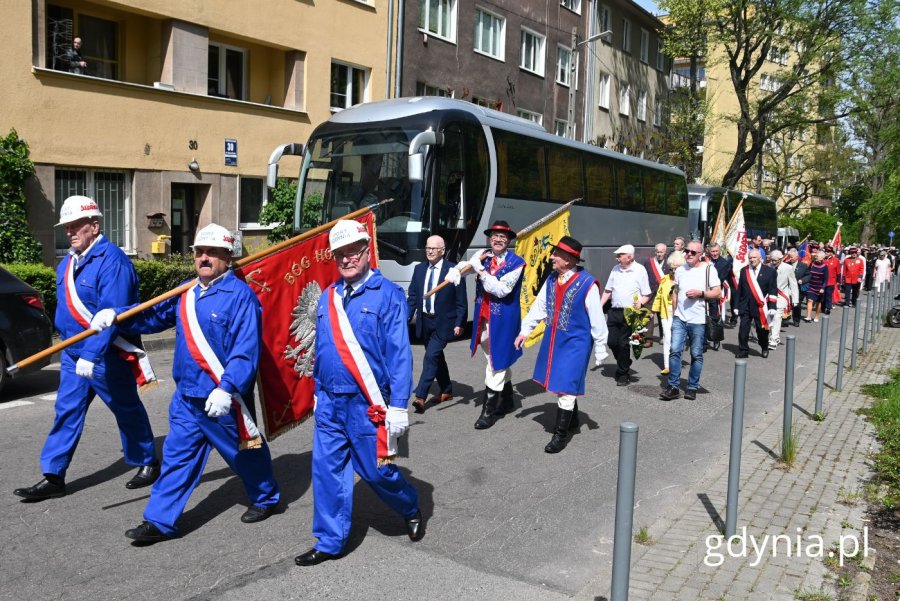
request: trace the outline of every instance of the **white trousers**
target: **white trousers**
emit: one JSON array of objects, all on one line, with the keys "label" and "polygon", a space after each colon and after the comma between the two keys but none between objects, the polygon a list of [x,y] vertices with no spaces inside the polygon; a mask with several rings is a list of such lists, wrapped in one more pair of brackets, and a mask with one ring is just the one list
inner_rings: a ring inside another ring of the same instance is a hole
[{"label": "white trousers", "polygon": [[492,368],[490,357],[490,348],[489,325],[485,324],[480,337],[480,344],[486,359],[485,378],[485,386],[494,391],[502,391],[506,382],[511,382],[511,368],[496,370]]},{"label": "white trousers", "polygon": [[776,349],[780,341],[780,331],[782,323],[784,308],[778,309],[774,318],[770,322],[769,349]]},{"label": "white trousers", "polygon": [[673,317],[665,318],[660,317],[660,321],[662,325],[663,337],[663,357],[664,369],[669,370],[669,355],[671,350],[672,334],[672,327]]},{"label": "white trousers", "polygon": [[557,400],[559,409],[570,411],[574,409],[575,403],[577,399],[576,395],[559,394]]}]

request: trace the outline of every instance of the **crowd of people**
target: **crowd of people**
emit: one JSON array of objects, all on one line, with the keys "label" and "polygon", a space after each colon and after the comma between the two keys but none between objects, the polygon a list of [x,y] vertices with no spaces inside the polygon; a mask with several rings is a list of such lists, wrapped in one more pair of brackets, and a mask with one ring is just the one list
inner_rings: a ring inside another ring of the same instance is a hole
[{"label": "crowd of people", "polygon": [[[718,245],[676,238],[671,247],[661,241],[646,262],[635,261],[635,246],[626,243],[614,250],[617,263],[604,283],[585,269],[582,243],[565,235],[552,245],[551,270],[524,318],[520,301],[526,262],[511,249],[517,233],[502,219],[485,230],[487,250],[458,265],[445,257],[445,240],[431,235],[426,244],[426,261],[417,266],[406,291],[371,267],[369,232],[357,221],[341,220],[328,233],[338,279],[321,293],[316,312],[312,470],[314,547],[295,558],[296,565],[311,566],[343,556],[351,527],[354,474],[358,474],[403,521],[412,542],[424,537],[425,525],[417,492],[396,466],[397,441],[409,428],[408,405],[418,412],[453,399],[452,377],[444,353],[447,343],[462,336],[468,317],[466,279],[475,276],[470,351],[484,356],[484,389],[474,429],[487,430],[514,409],[513,369],[534,329],[544,327],[531,378],[555,398],[557,411],[546,453],[562,452],[579,424],[578,397],[585,394],[587,369],[605,362],[608,346],[615,358],[615,385],[629,386],[635,344],[652,347],[656,331],[663,348],[664,402],[681,397],[682,353],[691,354],[684,399],[697,399],[706,348],[718,349],[721,337],[711,333],[721,324],[738,325],[738,357],[748,357],[752,325],[764,359],[780,345],[782,327],[800,326],[803,304],[807,323],[831,312],[836,302],[855,307],[861,289],[884,287],[899,267],[895,250],[849,247],[841,258],[831,246],[809,242],[806,254],[796,248],[776,249],[758,237],[749,245],[748,264],[736,273]],[[124,534],[138,544],[153,544],[179,536],[177,521],[201,478],[210,452],[214,448],[241,479],[250,503],[240,521],[258,523],[278,511],[281,499],[269,449],[250,408],[261,348],[262,310],[255,293],[230,270],[235,241],[227,229],[213,223],[198,231],[192,247],[197,278],[184,292],[120,323],[116,317],[137,304],[137,277],[127,257],[101,234],[101,212],[93,199],[76,195],[64,201],[59,222],[72,247],[58,269],[57,327],[66,339],[89,327],[99,333],[63,351],[55,419],[41,455],[42,481],[13,493],[29,503],[66,495],[65,479],[93,397],[100,396],[117,418],[125,461],[138,469],[126,488],[152,487],[141,523]],[[169,430],[159,458],[147,414],[136,388],[155,379],[139,335],[175,327],[173,376],[176,386],[169,408]],[[418,386],[413,386],[414,367],[408,325],[426,346]],[[649,313],[653,319],[636,323],[633,315]],[[436,381],[437,395],[427,398]]]}]

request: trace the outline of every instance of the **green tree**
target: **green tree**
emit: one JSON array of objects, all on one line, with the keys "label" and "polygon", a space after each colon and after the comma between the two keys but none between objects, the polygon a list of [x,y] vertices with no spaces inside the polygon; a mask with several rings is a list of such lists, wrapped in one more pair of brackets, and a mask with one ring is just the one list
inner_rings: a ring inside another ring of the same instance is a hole
[{"label": "green tree", "polygon": [[41,263],[40,246],[30,232],[27,221],[25,186],[26,180],[34,174],[34,165],[29,156],[28,144],[19,138],[15,129],[11,129],[8,135],[0,140],[0,263]]},{"label": "green tree", "polygon": [[[802,239],[808,235],[810,239],[822,242],[827,242],[831,240],[834,235],[837,228],[838,219],[834,216],[818,210],[814,210],[798,216],[788,216],[784,217],[779,220],[779,225],[797,228]],[[842,229],[842,239],[843,237],[843,227]]]}]

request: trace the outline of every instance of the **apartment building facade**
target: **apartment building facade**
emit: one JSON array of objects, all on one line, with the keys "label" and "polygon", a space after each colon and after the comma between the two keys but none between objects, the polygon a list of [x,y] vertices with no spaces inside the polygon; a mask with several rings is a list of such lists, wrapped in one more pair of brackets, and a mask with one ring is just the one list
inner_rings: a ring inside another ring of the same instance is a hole
[{"label": "apartment building facade", "polygon": [[[52,265],[68,246],[56,227],[59,204],[70,194],[87,194],[101,203],[105,234],[132,256],[148,257],[158,236],[171,236],[168,251],[187,251],[197,228],[215,221],[241,234],[245,247],[263,244],[266,230],[258,225],[259,211],[266,196],[264,181],[267,160],[274,147],[284,142],[305,141],[313,127],[344,107],[387,96],[388,0],[312,3],[276,0],[256,4],[224,1],[134,0],[80,2],[72,0],[1,0],[6,56],[0,68],[1,125],[6,133],[12,127],[29,145],[37,172],[27,191],[29,223],[43,247],[45,262]],[[85,69],[70,69],[73,38],[80,38]],[[300,163],[287,164],[284,173],[296,172]]]}]

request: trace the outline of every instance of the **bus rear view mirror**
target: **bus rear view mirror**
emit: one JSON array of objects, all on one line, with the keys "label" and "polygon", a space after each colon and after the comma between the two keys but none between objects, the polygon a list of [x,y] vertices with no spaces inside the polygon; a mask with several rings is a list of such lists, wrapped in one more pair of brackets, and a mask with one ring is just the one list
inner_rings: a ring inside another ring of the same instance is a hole
[{"label": "bus rear view mirror", "polygon": [[425,146],[438,146],[443,144],[444,138],[443,134],[434,131],[429,129],[429,130],[421,132],[414,137],[410,143],[409,149],[408,168],[408,174],[410,182],[421,182],[424,178],[424,153],[421,149]]},{"label": "bus rear view mirror", "polygon": [[408,176],[410,182],[421,182],[424,178],[424,156],[421,152],[408,156]]},{"label": "bus rear view mirror", "polygon": [[278,146],[271,154],[268,163],[266,184],[269,189],[274,189],[277,183],[278,167],[278,163],[282,157],[286,155],[291,156],[301,156],[303,153],[303,144],[299,143],[289,143]]}]

